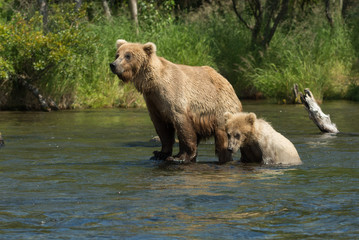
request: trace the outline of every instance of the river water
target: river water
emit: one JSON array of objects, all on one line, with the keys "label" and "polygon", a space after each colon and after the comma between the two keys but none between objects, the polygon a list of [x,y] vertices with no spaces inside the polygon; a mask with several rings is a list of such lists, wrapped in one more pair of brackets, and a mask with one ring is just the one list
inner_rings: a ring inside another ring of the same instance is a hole
[{"label": "river water", "polygon": [[238,162],[240,154],[236,154],[234,162],[223,165],[215,164],[213,138],[200,145],[198,163],[189,165],[167,165],[150,159],[153,151],[159,149],[159,143],[148,141],[156,135],[146,109],[116,109],[50,112],[0,112],[0,128],[6,145],[0,149],[0,239],[225,239],[359,239],[359,104],[345,101],[325,102],[322,106],[323,112],[331,114],[332,121],[336,123],[341,133],[337,135],[321,134],[301,105],[279,105],[244,101],[245,111],[252,111],[272,123],[273,127],[295,143],[304,165],[292,167],[276,167],[252,165],[243,165]]}]

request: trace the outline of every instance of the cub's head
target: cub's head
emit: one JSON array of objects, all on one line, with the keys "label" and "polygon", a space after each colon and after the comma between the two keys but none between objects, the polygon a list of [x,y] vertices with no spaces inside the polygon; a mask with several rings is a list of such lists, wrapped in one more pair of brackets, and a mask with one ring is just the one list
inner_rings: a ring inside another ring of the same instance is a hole
[{"label": "cub's head", "polygon": [[148,63],[151,56],[156,53],[156,45],[150,42],[146,43],[147,44],[130,43],[124,40],[120,39],[116,42],[117,51],[116,52],[116,58],[114,62],[110,63],[110,67],[112,72],[117,75],[120,79],[126,82],[132,81],[138,74],[142,68],[146,67]]},{"label": "cub's head", "polygon": [[254,128],[253,127],[255,122],[257,118],[254,113],[238,113],[234,114],[227,112],[224,114],[225,122],[226,122],[225,127],[227,133],[228,139],[228,151],[237,152],[239,148],[248,142],[252,138]]}]

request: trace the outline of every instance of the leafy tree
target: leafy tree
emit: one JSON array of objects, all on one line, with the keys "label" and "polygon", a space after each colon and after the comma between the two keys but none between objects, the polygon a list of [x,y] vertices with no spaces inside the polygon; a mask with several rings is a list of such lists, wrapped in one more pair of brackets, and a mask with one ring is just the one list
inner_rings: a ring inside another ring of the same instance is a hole
[{"label": "leafy tree", "polygon": [[[241,10],[238,6],[237,0],[232,0],[234,10],[240,22],[244,24],[244,26],[250,30],[252,34],[252,47],[260,47],[263,49],[267,48],[278,26],[285,18],[287,14],[288,8],[293,5],[289,5],[289,0],[268,0],[264,1],[258,0],[248,0],[243,2]],[[246,14],[247,20],[245,17]]]}]

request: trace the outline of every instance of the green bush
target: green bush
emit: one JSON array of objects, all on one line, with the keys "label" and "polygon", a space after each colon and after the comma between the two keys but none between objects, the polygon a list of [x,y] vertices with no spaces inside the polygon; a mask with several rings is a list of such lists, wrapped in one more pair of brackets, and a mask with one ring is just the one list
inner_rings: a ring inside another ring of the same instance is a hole
[{"label": "green bush", "polygon": [[[131,106],[144,105],[138,93],[136,101],[132,100],[130,105],[121,102],[120,98],[126,99],[126,93],[119,91],[119,81],[116,76],[111,73],[108,65],[112,60],[115,51],[114,46],[117,36],[103,34],[105,29],[109,32],[115,27],[107,23],[107,30],[100,21],[95,25],[89,24],[85,18],[86,12],[85,7],[78,12],[74,9],[74,4],[66,4],[61,6],[57,5],[51,5],[51,15],[48,20],[48,24],[45,30],[42,21],[42,16],[37,13],[29,18],[17,13],[9,22],[0,24],[0,51],[1,55],[0,62],[0,85],[6,85],[9,93],[20,76],[39,88],[44,95],[52,97],[58,104],[60,108],[80,108],[114,106],[118,105]],[[129,21],[121,25],[127,27],[127,32],[131,30]],[[128,92],[133,96],[132,90]],[[117,32],[122,32],[120,27]]]},{"label": "green bush", "polygon": [[37,13],[33,16],[29,18],[19,13],[14,15],[9,23],[0,23],[0,43],[1,41],[0,53],[5,64],[1,67],[1,77],[0,81],[8,80],[9,84],[17,84],[17,79],[22,78],[39,87],[44,91],[52,94],[61,96],[63,93],[58,89],[69,89],[73,88],[75,83],[73,79],[69,78],[62,79],[62,81],[54,82],[54,76],[59,72],[67,72],[66,65],[71,62],[85,52],[90,52],[91,46],[87,45],[88,39],[85,39],[81,33],[82,27],[79,23],[79,19],[83,18],[82,12],[73,12],[67,11],[67,14],[62,14],[60,10],[57,14],[51,15],[49,19],[48,31],[45,30],[42,22],[42,16]]},{"label": "green bush", "polygon": [[348,88],[348,91],[346,97],[347,98],[350,100],[359,101],[359,86],[355,84],[350,84]]}]

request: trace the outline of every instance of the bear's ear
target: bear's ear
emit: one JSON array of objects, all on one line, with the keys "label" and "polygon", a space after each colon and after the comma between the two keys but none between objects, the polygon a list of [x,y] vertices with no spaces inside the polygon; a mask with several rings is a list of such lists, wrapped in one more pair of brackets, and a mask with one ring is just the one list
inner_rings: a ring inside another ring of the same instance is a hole
[{"label": "bear's ear", "polygon": [[122,45],[126,43],[127,43],[127,41],[122,39],[118,39],[116,42],[116,47],[117,49]]},{"label": "bear's ear", "polygon": [[245,117],[247,118],[245,118],[247,122],[251,125],[253,125],[256,119],[257,118],[255,113],[250,113]]},{"label": "bear's ear", "polygon": [[150,55],[156,52],[156,45],[154,43],[150,42],[149,42],[145,44],[144,44],[143,48],[145,52],[149,55]]},{"label": "bear's ear", "polygon": [[224,115],[224,119],[226,124],[227,123],[229,119],[233,116],[233,114],[229,112],[225,112]]}]

